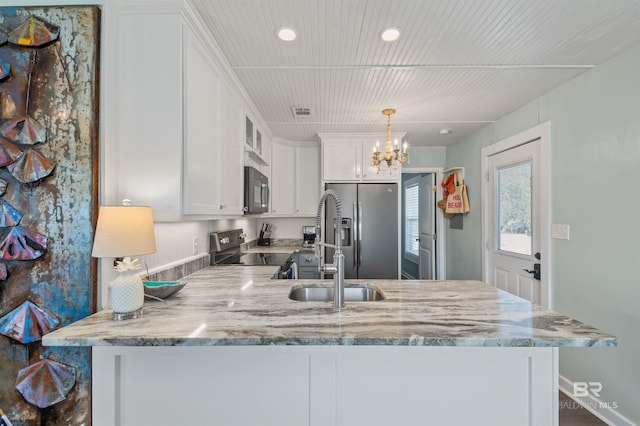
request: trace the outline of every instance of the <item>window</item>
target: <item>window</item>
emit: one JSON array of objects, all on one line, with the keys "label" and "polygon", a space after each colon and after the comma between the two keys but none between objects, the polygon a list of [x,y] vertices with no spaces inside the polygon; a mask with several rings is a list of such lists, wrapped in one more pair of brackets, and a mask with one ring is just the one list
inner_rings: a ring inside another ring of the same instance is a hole
[{"label": "window", "polygon": [[498,246],[500,250],[526,255],[531,255],[532,251],[531,226],[532,217],[531,210],[531,161],[497,170],[498,218],[499,227]]},{"label": "window", "polygon": [[406,187],[405,194],[405,204],[404,208],[405,212],[405,253],[419,257],[419,186],[417,183]]}]

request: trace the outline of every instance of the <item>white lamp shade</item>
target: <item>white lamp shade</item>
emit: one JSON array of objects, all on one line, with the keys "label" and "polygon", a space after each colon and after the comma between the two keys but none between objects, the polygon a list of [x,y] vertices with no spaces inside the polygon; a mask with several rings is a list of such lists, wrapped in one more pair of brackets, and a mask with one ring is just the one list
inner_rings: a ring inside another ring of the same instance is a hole
[{"label": "white lamp shade", "polygon": [[92,253],[92,257],[124,257],[154,253],[156,249],[155,235],[152,211],[150,207],[134,206],[100,206]]}]

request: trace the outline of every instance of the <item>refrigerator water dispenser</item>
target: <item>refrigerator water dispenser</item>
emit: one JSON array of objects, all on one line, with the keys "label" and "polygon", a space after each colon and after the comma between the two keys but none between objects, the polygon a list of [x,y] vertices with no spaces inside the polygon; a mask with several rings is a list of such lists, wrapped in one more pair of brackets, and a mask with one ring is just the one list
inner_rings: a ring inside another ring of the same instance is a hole
[{"label": "refrigerator water dispenser", "polygon": [[[343,247],[352,245],[351,244],[352,218],[342,218],[342,229],[341,242]],[[334,235],[337,231],[337,218],[333,218]]]}]

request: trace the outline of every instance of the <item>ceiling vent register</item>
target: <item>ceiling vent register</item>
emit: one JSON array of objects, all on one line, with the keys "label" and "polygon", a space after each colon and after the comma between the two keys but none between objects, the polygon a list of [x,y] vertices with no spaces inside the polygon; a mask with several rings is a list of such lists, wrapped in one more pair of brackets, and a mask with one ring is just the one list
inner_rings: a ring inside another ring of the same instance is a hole
[{"label": "ceiling vent register", "polygon": [[291,108],[294,118],[298,118],[309,117],[313,114],[312,113],[311,107],[294,107],[296,106],[292,107]]}]

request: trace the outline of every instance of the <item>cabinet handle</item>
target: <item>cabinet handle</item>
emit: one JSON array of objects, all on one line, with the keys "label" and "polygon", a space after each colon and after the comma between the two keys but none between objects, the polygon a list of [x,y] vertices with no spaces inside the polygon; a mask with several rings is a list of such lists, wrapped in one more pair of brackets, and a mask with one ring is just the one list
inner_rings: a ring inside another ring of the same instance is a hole
[{"label": "cabinet handle", "polygon": [[227,206],[223,204],[220,205],[220,210],[222,210],[226,208],[227,208]]}]

